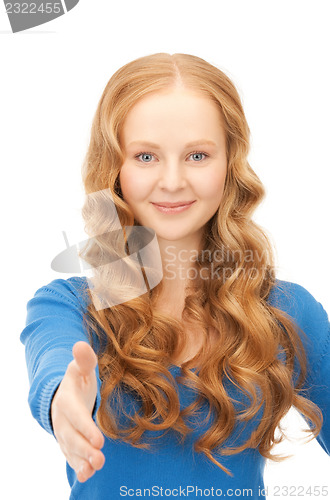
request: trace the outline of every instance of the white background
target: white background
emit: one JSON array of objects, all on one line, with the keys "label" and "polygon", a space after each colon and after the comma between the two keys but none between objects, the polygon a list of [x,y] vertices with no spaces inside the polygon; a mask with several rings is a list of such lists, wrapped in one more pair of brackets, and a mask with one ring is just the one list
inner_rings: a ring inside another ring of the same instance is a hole
[{"label": "white background", "polygon": [[[52,271],[50,263],[54,256],[65,248],[62,231],[66,231],[70,245],[85,238],[79,212],[84,197],[80,169],[87,146],[92,119],[102,92],[111,75],[121,66],[138,57],[157,52],[188,53],[204,58],[227,73],[239,89],[252,134],[251,164],[266,187],[267,197],[255,214],[255,220],[266,229],[275,246],[279,278],[301,284],[329,311],[330,303],[328,288],[329,274],[329,114],[330,110],[329,33],[329,1],[275,0],[136,1],[82,0],[73,10],[58,19],[25,32],[13,34],[1,3],[0,28],[1,75],[0,85],[1,147],[1,255],[3,283],[2,315],[1,384],[2,401],[1,422],[2,475],[0,496],[7,499],[30,498],[37,500],[56,500],[68,498],[70,491],[65,472],[65,459],[53,437],[47,434],[32,417],[27,402],[29,388],[23,347],[18,338],[25,324],[27,302],[38,288],[56,278],[69,278]],[[265,481],[271,499],[274,486],[327,485],[330,493],[330,458],[314,439],[303,447],[287,441],[273,452],[294,453],[293,458],[280,464],[266,463]],[[291,435],[297,435],[302,419],[292,409],[287,420]]]}]

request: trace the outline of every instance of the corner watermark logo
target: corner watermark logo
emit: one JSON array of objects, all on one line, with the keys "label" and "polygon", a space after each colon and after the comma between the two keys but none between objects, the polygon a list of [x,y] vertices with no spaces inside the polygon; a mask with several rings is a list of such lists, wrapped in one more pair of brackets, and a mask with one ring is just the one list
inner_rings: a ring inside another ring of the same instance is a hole
[{"label": "corner watermark logo", "polygon": [[[88,194],[86,204],[90,219],[95,226],[89,229],[90,238],[73,245],[70,245],[65,232],[63,231],[66,249],[59,253],[51,262],[51,267],[54,271],[62,273],[85,273],[95,309],[100,310],[124,303],[140,296],[156,286],[161,280],[163,276],[162,262],[157,237],[153,230],[144,226],[122,226],[117,211],[110,189],[105,189]],[[90,251],[91,264],[80,257],[80,251]],[[107,284],[100,283],[99,275],[107,274]],[[91,271],[92,276],[87,276],[86,271]],[[114,285],[109,287],[108,283],[112,283]],[[91,243],[94,245],[91,251]]]},{"label": "corner watermark logo", "polygon": [[26,30],[46,23],[65,14],[76,6],[79,2],[79,0],[65,0],[45,2],[45,1],[36,0],[32,2],[19,1],[9,2],[4,0],[5,9],[8,16],[12,31],[14,33]]}]

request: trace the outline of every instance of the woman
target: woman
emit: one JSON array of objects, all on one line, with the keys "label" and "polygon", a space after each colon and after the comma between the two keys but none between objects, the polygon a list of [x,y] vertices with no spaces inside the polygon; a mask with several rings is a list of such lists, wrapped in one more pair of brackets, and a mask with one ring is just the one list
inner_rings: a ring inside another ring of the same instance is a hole
[{"label": "woman", "polygon": [[[46,430],[55,436],[67,460],[67,471],[73,498],[119,498],[129,496],[206,494],[221,495],[249,488],[252,499],[262,496],[264,459],[283,460],[269,452],[282,439],[274,437],[282,419],[293,405],[308,420],[312,435],[330,455],[330,338],[328,317],[322,306],[300,285],[275,279],[272,248],[264,231],[250,218],[265,194],[262,184],[246,160],[249,150],[249,130],[237,91],[226,75],[202,59],[191,55],[159,53],[137,59],[119,69],[109,80],[97,108],[83,172],[86,200],[83,210],[85,227],[94,242],[81,253],[94,270],[94,281],[76,277],[55,280],[38,290],[28,304],[27,325],[20,337],[26,348],[31,385],[29,400],[33,415]],[[157,234],[163,277],[158,284],[121,301],[119,291],[129,291],[123,276],[106,263],[130,253],[115,228],[116,216],[124,229],[146,227]],[[90,196],[109,190],[115,207],[115,218],[109,209],[109,199]],[[103,306],[97,306],[96,297],[103,299]]]}]

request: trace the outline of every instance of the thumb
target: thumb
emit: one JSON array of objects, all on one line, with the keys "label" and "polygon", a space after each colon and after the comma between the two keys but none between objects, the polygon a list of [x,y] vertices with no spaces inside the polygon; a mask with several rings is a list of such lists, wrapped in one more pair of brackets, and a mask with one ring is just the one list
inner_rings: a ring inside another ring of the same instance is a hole
[{"label": "thumb", "polygon": [[72,350],[73,355],[76,362],[81,375],[86,376],[90,375],[90,374],[95,368],[97,364],[97,357],[93,349],[88,343],[83,341],[78,341],[80,342],[75,343]]}]

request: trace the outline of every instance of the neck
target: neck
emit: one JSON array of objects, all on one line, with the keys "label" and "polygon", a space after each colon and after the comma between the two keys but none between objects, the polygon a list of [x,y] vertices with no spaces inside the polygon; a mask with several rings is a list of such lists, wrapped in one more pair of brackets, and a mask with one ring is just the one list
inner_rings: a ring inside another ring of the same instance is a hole
[{"label": "neck", "polygon": [[176,294],[182,293],[187,283],[194,278],[196,272],[195,269],[195,261],[197,258],[200,247],[200,241],[192,238],[188,241],[171,241],[158,238],[158,240],[163,267],[163,276],[164,290],[167,290]]}]

